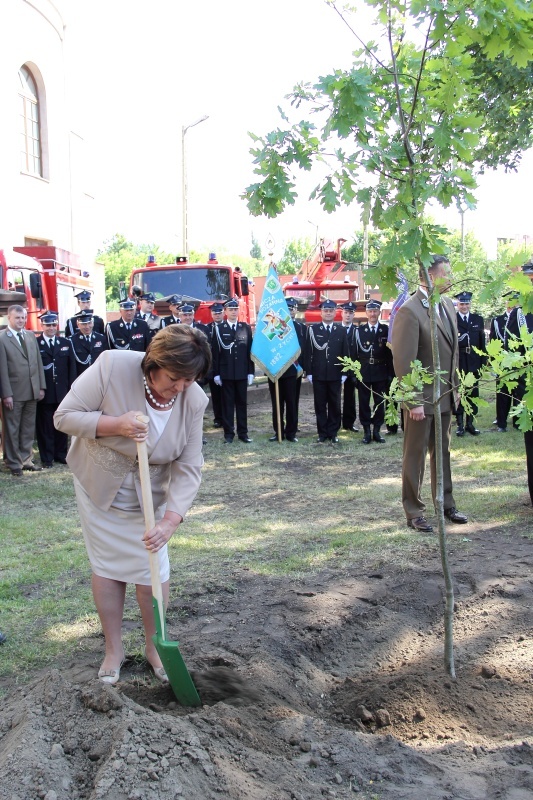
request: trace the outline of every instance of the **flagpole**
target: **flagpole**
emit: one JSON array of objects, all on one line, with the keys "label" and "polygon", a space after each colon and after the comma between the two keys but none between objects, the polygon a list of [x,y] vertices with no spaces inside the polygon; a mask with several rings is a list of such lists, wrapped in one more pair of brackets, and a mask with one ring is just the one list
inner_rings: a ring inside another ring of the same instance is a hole
[{"label": "flagpole", "polygon": [[278,442],[282,443],[282,438],[281,415],[280,411],[279,388],[279,381],[277,378],[275,381],[275,396],[276,402],[277,422],[277,426]]}]

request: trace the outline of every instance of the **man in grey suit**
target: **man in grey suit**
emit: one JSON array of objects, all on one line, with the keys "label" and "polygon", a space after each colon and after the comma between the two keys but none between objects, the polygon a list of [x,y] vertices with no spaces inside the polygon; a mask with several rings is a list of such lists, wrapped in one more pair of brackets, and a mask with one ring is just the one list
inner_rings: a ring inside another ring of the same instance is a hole
[{"label": "man in grey suit", "polygon": [[461,524],[468,521],[467,516],[457,511],[453,495],[450,462],[450,434],[458,358],[458,339],[455,309],[451,300],[443,295],[450,289],[450,264],[444,256],[435,256],[429,268],[430,287],[425,286],[425,276],[421,270],[419,288],[400,308],[395,317],[392,334],[392,348],[395,374],[400,378],[411,373],[411,363],[417,359],[430,371],[434,370],[431,342],[429,293],[438,292],[440,296],[437,306],[437,321],[440,368],[442,372],[440,391],[441,397],[438,409],[433,407],[433,383],[426,385],[415,402],[406,407],[402,472],[402,500],[408,527],[423,532],[432,532],[432,527],[425,518],[425,506],[421,498],[421,489],[424,475],[426,455],[430,453],[432,499],[435,504],[436,480],[435,451],[435,412],[441,413],[444,483],[444,515],[452,522]]},{"label": "man in grey suit", "polygon": [[16,477],[21,476],[23,470],[40,471],[40,467],[33,464],[32,457],[32,450],[34,438],[37,402],[43,399],[46,386],[44,370],[36,338],[32,331],[25,331],[26,312],[22,306],[14,305],[8,308],[8,327],[0,333],[0,382],[3,406],[4,460],[12,475]]}]

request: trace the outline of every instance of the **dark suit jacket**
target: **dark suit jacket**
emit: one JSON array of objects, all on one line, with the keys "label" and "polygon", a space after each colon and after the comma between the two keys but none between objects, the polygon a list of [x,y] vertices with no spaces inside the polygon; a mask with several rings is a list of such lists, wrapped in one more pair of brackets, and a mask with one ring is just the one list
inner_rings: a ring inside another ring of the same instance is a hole
[{"label": "dark suit jacket", "polygon": [[366,323],[359,326],[355,334],[356,350],[355,359],[361,363],[361,376],[364,383],[368,385],[373,382],[387,381],[393,376],[392,355],[391,351],[387,344],[388,338],[388,325],[381,323],[377,324],[376,334],[372,334],[370,325]]},{"label": "dark suit jacket", "polygon": [[103,335],[92,331],[89,343],[82,334],[78,333],[71,337],[70,341],[76,364],[76,375],[78,376],[84,372],[98,357],[101,353],[109,349],[107,338]]},{"label": "dark suit jacket", "polygon": [[76,364],[69,339],[59,336],[55,337],[53,353],[46,343],[44,336],[40,335],[37,340],[45,373],[46,387],[45,395],[42,402],[48,404],[59,404],[67,394],[73,381],[76,377]]},{"label": "dark suit jacket", "polygon": [[342,366],[337,358],[349,356],[349,347],[347,335],[341,324],[333,323],[328,341],[326,334],[326,329],[324,323],[315,323],[309,326],[306,345],[305,362],[306,366],[305,371],[315,379],[326,381],[340,381],[343,375]]},{"label": "dark suit jacket", "polygon": [[480,355],[476,352],[474,348],[481,350],[486,353],[484,323],[483,319],[479,314],[469,313],[467,322],[464,321],[462,316],[458,312],[457,317],[457,322],[459,342],[459,368],[466,373],[476,373],[481,369],[486,360],[486,356]]},{"label": "dark suit jacket", "polygon": [[118,319],[107,324],[107,334],[109,349],[128,350],[140,352],[145,352],[151,340],[151,333],[146,322],[140,319],[135,319],[131,322],[132,327],[129,331],[122,319]]},{"label": "dark suit jacket", "polygon": [[46,389],[45,375],[36,338],[32,331],[23,331],[28,357],[26,357],[18,341],[8,328],[0,333],[0,383],[2,394],[2,398],[13,397],[14,401],[26,402],[32,400],[38,400],[40,391]]},{"label": "dark suit jacket", "polygon": [[161,318],[157,315],[153,314],[146,314],[146,318],[142,312],[138,311],[136,314],[134,319],[137,320],[145,321],[148,326],[150,333],[152,339],[156,334],[162,327],[162,322]]},{"label": "dark suit jacket", "polygon": [[255,374],[255,367],[251,357],[252,333],[250,326],[243,322],[238,322],[234,332],[228,322],[223,320],[213,332],[212,350],[213,356],[213,375],[230,380],[245,380],[249,374]]},{"label": "dark suit jacket", "polygon": [[[401,306],[396,315],[392,332],[392,348],[395,374],[400,378],[411,373],[411,362],[418,360],[431,371],[434,369],[432,352],[429,310],[429,301],[419,289]],[[448,413],[454,410],[451,388],[456,385],[456,376],[458,352],[458,341],[455,310],[452,300],[443,296],[440,301],[450,324],[450,333],[441,318],[437,317],[438,340],[441,369],[444,373],[441,382],[441,391],[442,399],[440,405],[441,413]],[[422,394],[409,406],[424,405],[425,416],[433,415],[433,383],[425,384]]]}]

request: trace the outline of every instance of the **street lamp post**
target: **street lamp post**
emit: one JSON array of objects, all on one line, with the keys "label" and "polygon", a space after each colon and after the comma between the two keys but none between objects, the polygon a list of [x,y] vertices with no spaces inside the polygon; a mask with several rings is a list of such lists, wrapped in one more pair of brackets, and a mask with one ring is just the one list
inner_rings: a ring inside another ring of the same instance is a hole
[{"label": "street lamp post", "polygon": [[208,119],[208,115],[205,115],[194,122],[186,126],[182,126],[182,252],[184,256],[188,256],[188,231],[187,208],[187,184],[186,161],[185,135],[189,129],[198,125]]}]

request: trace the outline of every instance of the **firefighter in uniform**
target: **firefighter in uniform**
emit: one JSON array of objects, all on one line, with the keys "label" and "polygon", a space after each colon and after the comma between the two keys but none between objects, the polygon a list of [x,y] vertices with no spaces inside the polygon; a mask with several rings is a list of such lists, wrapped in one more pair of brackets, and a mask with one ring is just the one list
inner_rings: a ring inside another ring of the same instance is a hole
[{"label": "firefighter in uniform", "polygon": [[[223,427],[222,414],[222,410],[221,387],[214,382],[214,375],[212,367],[207,376],[209,385],[213,416],[213,427],[218,428]],[[211,305],[210,309],[212,320],[206,327],[206,332],[213,354],[213,345],[215,337],[215,329],[224,319],[224,306],[222,302],[216,302]]]},{"label": "firefighter in uniform", "polygon": [[[278,378],[278,388],[281,424],[282,429],[281,438],[293,443],[299,442],[296,436],[298,428],[298,407],[299,393],[303,372],[302,366],[305,349],[305,326],[293,318],[293,322],[301,351],[299,358]],[[272,407],[272,422],[275,434],[269,438],[271,442],[278,441],[278,425],[275,383],[268,378],[268,385],[271,397]],[[290,297],[285,299],[292,318],[297,308],[297,301]]]},{"label": "firefighter in uniform", "polygon": [[463,291],[454,297],[459,302],[456,309],[457,315],[458,341],[459,347],[459,369],[465,373],[473,373],[476,380],[469,393],[471,400],[474,414],[464,416],[464,408],[460,402],[457,408],[456,415],[457,426],[456,435],[461,437],[465,436],[465,431],[475,437],[481,433],[474,425],[474,418],[477,413],[477,406],[475,399],[479,397],[479,388],[478,381],[480,372],[486,361],[486,355],[480,355],[476,349],[486,354],[486,345],[483,319],[479,314],[475,314],[470,311],[472,292]]},{"label": "firefighter in uniform", "polygon": [[[502,433],[507,431],[507,420],[511,404],[511,398],[508,392],[499,385],[497,380],[496,385],[496,419],[493,424],[497,424],[497,432]],[[514,305],[514,300],[508,299],[506,311],[492,319],[489,334],[489,341],[497,340],[501,341],[503,346],[506,347],[507,335],[507,325],[510,313]]]},{"label": "firefighter in uniform", "polygon": [[40,316],[43,331],[37,338],[40,354],[44,369],[46,385],[44,398],[37,403],[36,424],[36,435],[39,452],[43,468],[52,468],[54,461],[65,465],[68,447],[68,438],[66,434],[55,429],[53,420],[54,414],[61,402],[69,391],[72,384],[76,377],[75,361],[72,349],[68,338],[57,335],[58,315],[54,312],[47,312]]},{"label": "firefighter in uniform", "polygon": [[[366,305],[367,322],[356,329],[355,337],[356,343],[356,359],[361,365],[361,380],[358,387],[359,405],[359,416],[364,432],[363,443],[368,444],[373,441],[384,444],[385,440],[381,435],[380,429],[384,421],[385,413],[385,404],[384,395],[388,389],[393,371],[391,349],[387,346],[388,336],[388,325],[379,322],[379,318],[382,304],[377,300],[370,300]],[[371,395],[373,403],[373,408],[371,412]],[[370,430],[373,423],[373,434]]]},{"label": "firefighter in uniform", "polygon": [[194,317],[195,310],[193,305],[189,303],[185,303],[181,305],[179,313],[181,322],[183,324],[185,324],[197,329],[201,330],[207,336],[206,326],[203,324],[195,320]]},{"label": "firefighter in uniform", "polygon": [[161,327],[161,318],[153,313],[156,298],[154,294],[150,292],[140,295],[140,308],[135,315],[135,319],[144,320],[147,324],[150,331],[150,336],[152,339]]},{"label": "firefighter in uniform", "polygon": [[[348,431],[359,432],[359,428],[355,425],[357,412],[356,409],[356,394],[357,382],[354,372],[348,372],[346,380],[343,386],[342,423],[343,429]],[[355,360],[355,333],[356,327],[353,322],[356,305],[351,300],[341,304],[342,318],[341,322],[347,337],[349,349],[349,355],[351,359]]]},{"label": "firefighter in uniform", "polygon": [[[91,305],[91,292],[87,290],[84,290],[75,295],[77,299],[80,311],[90,309]],[[69,338],[74,335],[77,329],[78,313],[67,321],[65,329],[65,336]],[[93,315],[95,333],[105,334],[105,323],[103,319],[97,315]]]},{"label": "firefighter in uniform", "polygon": [[70,337],[70,342],[73,352],[76,364],[76,377],[83,373],[98,357],[102,352],[108,349],[108,339],[103,335],[94,331],[93,318],[93,313],[91,309],[87,309],[76,314],[78,329],[74,336]]},{"label": "firefighter in uniform", "polygon": [[341,388],[346,379],[346,374],[342,372],[342,365],[337,359],[349,356],[348,340],[342,325],[334,322],[337,305],[334,301],[327,299],[320,306],[322,322],[313,324],[308,327],[305,357],[307,379],[312,383],[318,435],[317,443],[323,443],[330,439],[334,445],[339,441],[337,435],[342,422],[341,405]]},{"label": "firefighter in uniform", "polygon": [[237,437],[246,444],[252,441],[248,436],[247,415],[247,387],[253,383],[255,367],[251,357],[252,331],[248,323],[238,322],[239,304],[235,298],[225,303],[226,320],[222,322],[214,329],[213,346],[213,371],[215,384],[221,387],[222,417],[225,443],[232,443],[235,435],[234,416],[236,416]]},{"label": "firefighter in uniform", "polygon": [[143,320],[139,319],[135,319],[135,311],[136,305],[133,300],[128,299],[119,303],[121,318],[107,324],[107,334],[109,349],[126,350],[145,352],[151,340],[151,334],[147,323]]},{"label": "firefighter in uniform", "polygon": [[161,326],[162,328],[172,324],[180,324],[181,321],[179,315],[180,299],[177,295],[173,295],[168,298],[167,302],[170,310],[170,315],[166,316],[161,319]]}]

